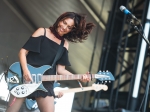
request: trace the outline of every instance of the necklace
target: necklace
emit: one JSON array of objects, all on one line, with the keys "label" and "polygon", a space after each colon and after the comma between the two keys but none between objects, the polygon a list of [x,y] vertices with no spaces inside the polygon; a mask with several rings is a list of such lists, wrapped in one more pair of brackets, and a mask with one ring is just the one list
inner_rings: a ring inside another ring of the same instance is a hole
[{"label": "necklace", "polygon": [[64,40],[64,37],[59,35],[58,32],[55,31],[54,28],[51,27],[50,29],[51,31],[54,35],[54,36],[60,40]]}]

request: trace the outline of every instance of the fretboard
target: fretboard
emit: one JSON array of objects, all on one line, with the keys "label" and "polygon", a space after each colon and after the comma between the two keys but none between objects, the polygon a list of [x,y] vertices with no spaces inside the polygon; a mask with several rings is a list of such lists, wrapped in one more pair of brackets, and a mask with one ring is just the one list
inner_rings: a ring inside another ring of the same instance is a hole
[{"label": "fretboard", "polygon": [[[76,74],[74,75],[43,75],[42,77],[42,81],[49,81],[62,80],[77,80],[81,79],[83,74]],[[95,74],[92,74],[92,78],[95,78]],[[91,78],[91,75],[89,74],[88,73],[88,77]]]}]

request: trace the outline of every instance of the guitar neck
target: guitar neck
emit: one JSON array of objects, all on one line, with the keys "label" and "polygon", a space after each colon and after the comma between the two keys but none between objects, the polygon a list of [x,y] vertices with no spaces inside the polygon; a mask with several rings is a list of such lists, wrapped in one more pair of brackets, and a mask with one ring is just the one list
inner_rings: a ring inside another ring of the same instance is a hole
[{"label": "guitar neck", "polygon": [[61,90],[57,91],[59,90],[54,91],[56,96],[57,94],[58,96],[59,91],[64,92],[62,93],[66,93],[75,92],[75,93],[80,92],[92,90],[94,89],[90,86],[91,87],[83,87],[83,89],[81,88],[77,88],[65,90]]},{"label": "guitar neck", "polygon": [[[81,79],[83,74],[76,74],[74,75],[43,75],[42,77],[42,81],[50,81],[61,80],[59,81],[64,80],[77,80]],[[95,79],[95,74],[90,74],[92,75],[88,74],[88,77],[93,79],[94,77]]]}]

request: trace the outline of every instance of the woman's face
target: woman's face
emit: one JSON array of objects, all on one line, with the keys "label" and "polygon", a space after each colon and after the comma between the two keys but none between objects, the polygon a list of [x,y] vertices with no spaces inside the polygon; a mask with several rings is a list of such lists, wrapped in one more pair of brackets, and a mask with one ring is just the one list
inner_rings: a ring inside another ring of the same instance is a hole
[{"label": "woman's face", "polygon": [[69,33],[72,29],[74,26],[74,20],[70,18],[67,18],[63,20],[58,23],[58,26],[57,31],[60,36],[64,36],[62,35]]}]

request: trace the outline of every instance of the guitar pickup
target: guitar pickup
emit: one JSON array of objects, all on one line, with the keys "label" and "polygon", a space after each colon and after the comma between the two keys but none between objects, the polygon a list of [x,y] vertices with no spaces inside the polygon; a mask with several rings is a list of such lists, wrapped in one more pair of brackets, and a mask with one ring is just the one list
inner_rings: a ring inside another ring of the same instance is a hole
[{"label": "guitar pickup", "polygon": [[41,74],[37,74],[37,83],[42,83],[42,75]]},{"label": "guitar pickup", "polygon": [[35,84],[36,84],[36,74],[32,74],[32,83]]}]

